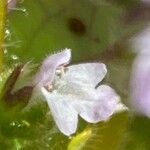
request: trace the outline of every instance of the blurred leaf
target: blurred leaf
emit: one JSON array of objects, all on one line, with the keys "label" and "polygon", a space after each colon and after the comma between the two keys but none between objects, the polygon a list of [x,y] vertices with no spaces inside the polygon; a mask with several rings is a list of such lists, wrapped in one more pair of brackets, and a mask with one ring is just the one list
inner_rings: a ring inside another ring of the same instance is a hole
[{"label": "blurred leaf", "polygon": [[131,123],[129,127],[129,131],[127,133],[126,140],[123,142],[122,149],[127,150],[149,150],[150,148],[150,119],[145,117],[140,116],[136,116],[135,118],[135,116],[131,118]]},{"label": "blurred leaf", "polygon": [[[96,2],[84,0],[76,0],[78,1],[68,0],[67,1],[61,0],[59,4],[55,1],[51,0],[42,1],[42,0],[26,0],[21,4],[17,6],[27,10],[25,12],[19,11],[14,11],[10,14],[9,18],[11,35],[11,42],[18,42],[13,46],[9,48],[9,55],[16,55],[20,57],[20,61],[26,61],[33,58],[35,61],[39,61],[46,55],[53,51],[59,50],[66,47],[73,49],[73,55],[74,60],[80,60],[91,59],[100,56],[100,54],[107,46],[112,44],[117,41],[120,37],[122,30],[121,26],[119,23],[120,16],[121,16],[123,11],[116,5],[109,3],[104,0],[100,0],[98,4]],[[75,19],[79,21],[70,23],[70,19]],[[78,26],[82,24],[82,28]],[[87,55],[91,53],[93,55]],[[78,33],[81,32],[81,34]]]},{"label": "blurred leaf", "polygon": [[115,114],[109,121],[102,123],[101,123],[94,125],[91,138],[90,137],[83,148],[85,150],[117,150],[119,147],[123,139],[124,139],[127,128],[128,118],[128,112],[123,112],[121,113]]},{"label": "blurred leaf", "polygon": [[68,146],[68,150],[81,150],[86,143],[89,138],[91,137],[92,131],[89,127],[88,129],[85,129],[82,133],[78,134],[76,135],[78,136],[73,137],[70,142]]}]

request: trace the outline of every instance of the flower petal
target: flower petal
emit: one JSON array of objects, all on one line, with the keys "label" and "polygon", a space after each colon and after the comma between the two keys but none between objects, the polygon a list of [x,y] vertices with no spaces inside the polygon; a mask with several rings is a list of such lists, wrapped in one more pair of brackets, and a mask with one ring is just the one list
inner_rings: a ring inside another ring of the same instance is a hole
[{"label": "flower petal", "polygon": [[133,48],[137,54],[143,54],[148,55],[146,54],[150,55],[150,26],[146,27],[143,31],[136,35],[135,36],[133,39],[133,43],[131,44],[133,44]]},{"label": "flower petal", "polygon": [[150,27],[148,24],[148,26],[144,28],[144,30],[134,37],[133,42],[133,46],[137,52],[137,55],[134,61],[133,66],[131,78],[131,101],[130,101],[132,109],[137,113],[141,115],[142,114],[148,116],[146,117],[150,117]]},{"label": "flower petal", "polygon": [[38,85],[36,86],[39,87],[46,86],[47,84],[51,84],[54,78],[55,72],[56,70],[59,66],[68,64],[70,60],[71,56],[71,50],[69,49],[65,49],[64,51],[48,56],[43,62],[38,73],[37,73],[35,78],[34,83]]},{"label": "flower petal", "polygon": [[7,0],[7,3],[8,7],[7,5],[8,9],[9,10],[15,8],[17,1],[15,0]]},{"label": "flower petal", "polygon": [[50,108],[51,112],[58,127],[61,132],[68,136],[74,133],[76,133],[75,132],[77,128],[78,119],[78,115],[76,111],[72,106],[71,102],[68,96],[57,94],[59,93],[52,92],[54,93],[49,93],[46,89],[42,87],[41,90],[47,101]]},{"label": "flower petal", "polygon": [[131,83],[131,87],[132,99],[131,103],[132,107],[136,112],[144,114],[150,117],[150,60],[150,55],[149,55],[142,54],[137,56],[134,62],[132,73]]},{"label": "flower petal", "polygon": [[107,72],[107,70],[105,64],[101,63],[84,63],[86,64],[81,64],[69,66],[68,69],[68,70],[65,75],[65,79],[68,81],[72,81],[79,85],[90,85],[94,88],[105,76]]},{"label": "flower petal", "polygon": [[116,91],[109,86],[107,85],[102,85],[97,88],[97,93],[100,101],[103,101],[103,107],[101,108],[105,109],[102,111],[105,113],[102,113],[104,118],[106,118],[110,116],[115,112],[127,110],[127,107],[123,104],[122,104],[120,100],[120,96],[115,92]]},{"label": "flower petal", "polygon": [[89,100],[78,100],[74,105],[74,106],[82,118],[91,123],[95,123],[101,121],[101,120],[105,120],[109,119],[110,116],[116,111],[119,99],[119,97],[115,92],[113,89],[108,86],[104,85],[98,87],[97,92],[97,98],[98,99],[94,100],[94,97]]}]

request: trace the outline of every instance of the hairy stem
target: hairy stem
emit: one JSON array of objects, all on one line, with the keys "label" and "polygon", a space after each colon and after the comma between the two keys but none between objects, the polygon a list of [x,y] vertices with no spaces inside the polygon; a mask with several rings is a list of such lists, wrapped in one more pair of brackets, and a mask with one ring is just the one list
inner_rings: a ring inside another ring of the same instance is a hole
[{"label": "hairy stem", "polygon": [[7,5],[6,0],[0,0],[0,71],[2,69],[3,55],[3,45],[2,47],[4,40],[4,33],[5,35],[4,28],[5,24],[6,10],[6,3]]}]

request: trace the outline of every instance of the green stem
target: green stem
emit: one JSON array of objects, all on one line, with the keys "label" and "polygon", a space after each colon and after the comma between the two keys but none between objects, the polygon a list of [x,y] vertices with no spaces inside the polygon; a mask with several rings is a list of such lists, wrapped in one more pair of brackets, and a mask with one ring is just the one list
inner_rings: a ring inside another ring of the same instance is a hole
[{"label": "green stem", "polygon": [[0,71],[1,71],[3,64],[3,47],[2,44],[3,46],[5,32],[4,31],[5,24],[6,10],[6,0],[0,0]]}]

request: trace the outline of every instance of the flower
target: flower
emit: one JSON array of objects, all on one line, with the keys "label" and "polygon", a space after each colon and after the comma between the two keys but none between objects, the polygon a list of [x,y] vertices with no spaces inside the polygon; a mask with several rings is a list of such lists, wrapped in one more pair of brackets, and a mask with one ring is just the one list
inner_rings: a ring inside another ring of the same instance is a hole
[{"label": "flower", "polygon": [[82,117],[85,121],[92,123],[96,123],[100,121],[108,120],[111,115],[119,109],[123,110],[123,106],[119,101],[119,97],[113,89],[107,85],[102,85],[98,86],[100,81],[104,78],[107,72],[106,66],[102,63],[88,63],[73,65],[66,67],[59,73],[61,67],[69,63],[71,56],[71,52],[69,49],[65,49],[65,50],[57,54],[52,55],[46,58],[43,63],[38,73],[36,79],[36,83],[39,77],[39,82],[38,86],[41,90],[50,108],[50,110],[59,129],[62,133],[68,136],[76,132],[78,121],[78,116]]},{"label": "flower", "polygon": [[64,51],[59,53],[48,56],[43,62],[39,70],[39,71],[35,77],[35,81],[34,79],[35,84],[38,83],[36,87],[40,87],[39,88],[43,86],[47,86],[47,85],[51,84],[54,78],[56,70],[62,65],[67,65],[69,62],[71,58],[71,53],[70,49],[65,49]]},{"label": "flower", "polygon": [[131,83],[131,105],[135,112],[146,115],[146,116],[150,117],[150,56],[146,55],[138,55],[135,60],[134,63],[132,72]]},{"label": "flower", "polygon": [[132,45],[133,43],[133,48],[137,54],[142,56],[142,55],[144,56],[148,54],[149,56],[150,54],[150,26],[147,27],[141,32],[134,36],[133,41]]},{"label": "flower", "polygon": [[150,117],[150,27],[147,28],[143,30],[145,31],[142,32],[134,38],[134,47],[137,51],[137,55],[134,61],[132,72],[131,81],[131,106],[136,113],[145,115],[149,117]]}]

